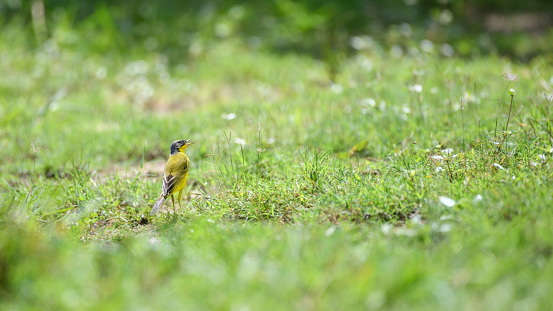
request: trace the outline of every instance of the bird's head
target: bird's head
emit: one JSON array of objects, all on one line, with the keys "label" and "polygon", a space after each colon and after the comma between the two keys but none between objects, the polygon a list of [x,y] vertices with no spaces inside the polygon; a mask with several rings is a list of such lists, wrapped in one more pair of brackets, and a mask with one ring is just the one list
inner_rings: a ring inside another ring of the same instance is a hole
[{"label": "bird's head", "polygon": [[187,146],[188,146],[194,143],[190,141],[192,140],[190,139],[186,140],[177,140],[172,143],[170,148],[171,152],[170,154],[173,155],[177,153],[178,152],[184,152]]}]

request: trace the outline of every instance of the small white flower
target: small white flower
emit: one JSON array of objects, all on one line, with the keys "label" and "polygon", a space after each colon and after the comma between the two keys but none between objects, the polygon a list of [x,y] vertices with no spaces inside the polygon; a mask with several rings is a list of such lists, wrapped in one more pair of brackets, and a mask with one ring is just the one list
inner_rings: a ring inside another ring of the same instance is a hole
[{"label": "small white flower", "polygon": [[366,99],[361,100],[361,104],[363,105],[372,106],[370,107],[375,107],[376,105],[376,101],[374,99],[370,98],[364,98]]},{"label": "small white flower", "polygon": [[454,54],[454,50],[452,46],[448,44],[442,44],[440,49],[443,56],[448,57],[452,57]]},{"label": "small white flower", "polygon": [[431,41],[427,40],[422,40],[420,44],[421,48],[422,51],[427,52],[427,53],[432,52],[433,48],[433,43]]},{"label": "small white flower", "polygon": [[442,232],[447,232],[451,231],[451,224],[445,223],[446,224],[442,224],[439,228],[439,231]]},{"label": "small white flower", "polygon": [[332,81],[331,84],[331,90],[335,93],[339,94],[343,92],[343,87],[339,84],[334,84]]},{"label": "small white flower", "polygon": [[505,170],[505,168],[499,164],[498,163],[494,163],[493,166],[499,169],[504,170]]},{"label": "small white flower", "polygon": [[453,18],[453,13],[450,11],[446,9],[447,10],[442,10],[440,14],[438,19],[441,24],[443,25],[447,25],[452,22]]},{"label": "small white flower", "polygon": [[231,32],[230,28],[227,24],[221,23],[220,23],[215,26],[215,34],[220,37],[222,38],[227,37],[230,33]]},{"label": "small white flower", "polygon": [[456,202],[452,199],[448,197],[443,196],[439,196],[438,198],[441,203],[448,207],[452,207],[454,206]]},{"label": "small white flower", "polygon": [[332,235],[335,231],[336,230],[336,226],[332,226],[328,228],[325,232],[325,236],[327,236],[327,237]]},{"label": "small white flower", "polygon": [[447,155],[451,155],[453,153],[453,149],[449,148],[445,148],[447,149],[442,150],[442,154]]},{"label": "small white flower", "polygon": [[350,44],[353,48],[357,50],[361,50],[365,49],[366,46],[364,40],[360,37],[355,36],[350,39]]},{"label": "small white flower", "polygon": [[243,146],[247,144],[245,140],[241,138],[238,138],[234,139],[234,142],[238,144]]},{"label": "small white flower", "polygon": [[411,25],[410,25],[406,23],[401,23],[399,26],[399,31],[403,36],[408,37],[412,35],[412,29]]},{"label": "small white flower", "polygon": [[515,89],[511,88],[508,92],[510,96],[515,96],[516,92]]},{"label": "small white flower", "polygon": [[413,215],[411,218],[411,222],[415,224],[422,224],[421,217],[420,215]]},{"label": "small white flower", "polygon": [[443,171],[443,168],[441,167],[437,167],[435,171],[437,172],[435,173],[439,173]]},{"label": "small white flower", "polygon": [[231,113],[227,114],[222,114],[222,118],[226,120],[231,120],[235,119],[237,115],[234,113]]},{"label": "small white flower", "polygon": [[415,230],[403,227],[399,227],[401,228],[396,229],[394,233],[397,235],[410,236],[414,236],[416,235],[416,231]]},{"label": "small white flower", "polygon": [[401,47],[397,45],[395,45],[390,49],[390,53],[393,58],[399,58],[403,55],[403,51]]},{"label": "small white flower", "polygon": [[102,80],[107,76],[107,69],[104,67],[99,67],[96,72],[95,75],[97,79]]},{"label": "small white flower", "polygon": [[393,226],[391,224],[387,223],[386,223],[381,226],[381,230],[383,234],[388,235],[391,233],[392,229]]},{"label": "small white flower", "polygon": [[409,91],[415,92],[417,93],[421,93],[422,91],[422,85],[418,84],[414,84],[416,85],[408,86]]},{"label": "small white flower", "polygon": [[519,80],[518,79],[517,74],[508,73],[504,73],[503,76],[505,78],[511,82]]},{"label": "small white flower", "polygon": [[478,202],[483,200],[483,199],[482,195],[479,194],[475,196],[474,201],[474,202]]}]

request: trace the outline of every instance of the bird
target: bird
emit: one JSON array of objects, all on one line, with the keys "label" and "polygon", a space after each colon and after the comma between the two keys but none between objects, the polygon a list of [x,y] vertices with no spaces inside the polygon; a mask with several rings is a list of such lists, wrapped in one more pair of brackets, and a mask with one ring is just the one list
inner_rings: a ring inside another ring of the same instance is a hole
[{"label": "bird", "polygon": [[191,139],[186,140],[175,140],[170,147],[170,156],[166,164],[162,184],[162,191],[152,209],[149,216],[154,216],[165,200],[170,196],[172,200],[173,210],[175,210],[174,199],[174,194],[178,193],[178,203],[180,208],[180,203],[182,192],[186,184],[190,162],[188,157],[185,153],[185,149],[192,144]]}]

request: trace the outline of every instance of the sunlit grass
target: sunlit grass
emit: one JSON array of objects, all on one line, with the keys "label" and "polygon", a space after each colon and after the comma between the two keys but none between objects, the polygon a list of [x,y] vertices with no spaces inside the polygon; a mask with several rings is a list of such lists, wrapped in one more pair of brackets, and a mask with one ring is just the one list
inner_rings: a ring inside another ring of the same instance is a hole
[{"label": "sunlit grass", "polygon": [[[547,63],[540,60],[522,66],[496,57],[470,59],[443,58],[423,53],[395,58],[387,52],[361,53],[345,60],[335,81],[327,81],[324,64],[305,56],[252,50],[231,39],[212,46],[203,55],[173,63],[162,54],[129,47],[129,52],[96,53],[51,40],[35,49],[16,39],[17,29],[7,27],[0,42],[2,78],[0,84],[0,309],[32,309],[39,304],[52,309],[123,308],[234,309],[461,309],[504,310],[516,305],[523,309],[547,309],[552,284],[551,191],[551,80]],[[175,215],[166,204],[154,219],[147,215],[161,188],[160,178],[171,141],[186,138],[198,142],[187,150],[191,163],[187,198]],[[508,89],[516,88],[516,101],[512,104]]]}]

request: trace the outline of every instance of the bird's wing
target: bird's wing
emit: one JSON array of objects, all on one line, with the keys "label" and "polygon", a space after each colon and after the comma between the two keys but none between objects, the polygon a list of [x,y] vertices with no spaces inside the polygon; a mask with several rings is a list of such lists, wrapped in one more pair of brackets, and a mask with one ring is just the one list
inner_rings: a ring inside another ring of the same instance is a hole
[{"label": "bird's wing", "polygon": [[189,165],[189,159],[185,156],[179,156],[175,155],[170,157],[167,163],[164,176],[163,178],[162,191],[163,196],[166,197],[174,193],[175,189],[183,179],[187,176]]}]

